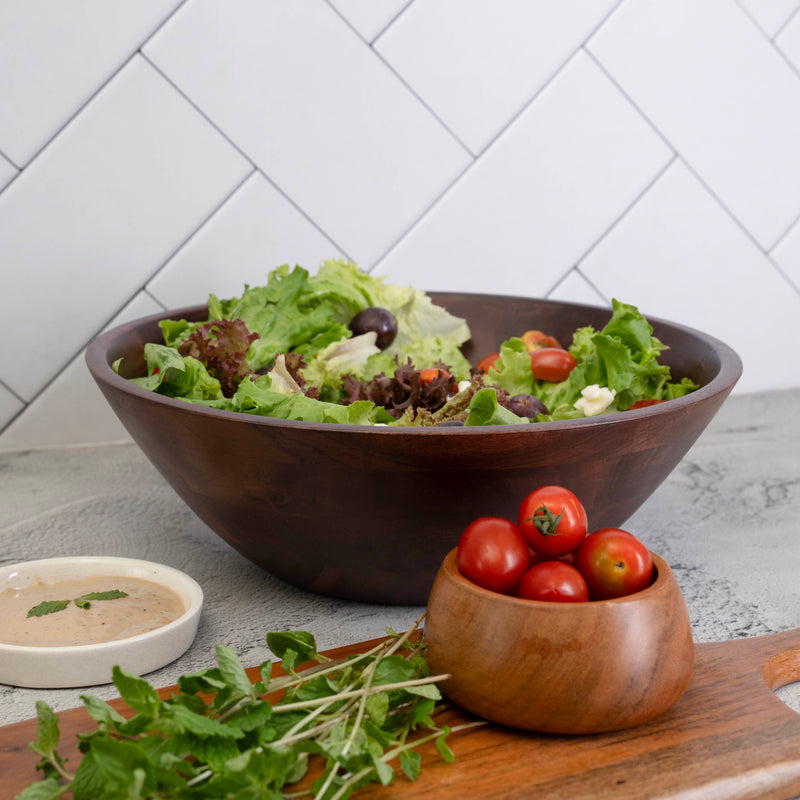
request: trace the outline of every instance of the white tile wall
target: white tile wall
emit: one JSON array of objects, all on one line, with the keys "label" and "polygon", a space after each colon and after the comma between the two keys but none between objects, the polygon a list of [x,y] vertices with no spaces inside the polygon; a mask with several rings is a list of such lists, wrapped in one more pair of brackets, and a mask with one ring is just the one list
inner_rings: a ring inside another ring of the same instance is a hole
[{"label": "white tile wall", "polygon": [[406,6],[410,4],[411,0],[331,0],[331,5],[339,11],[342,15],[365,40],[372,42],[376,37]]},{"label": "white tile wall", "polygon": [[524,111],[459,182],[378,266],[377,271],[396,283],[408,278],[414,284],[440,290],[458,285],[469,291],[545,295],[652,182],[673,156],[671,150],[584,51],[574,56],[554,81]]},{"label": "white tile wall", "polygon": [[557,4],[540,0],[495,0],[492,4],[459,0],[428,0],[414,3],[381,36],[375,44],[376,49],[453,132],[475,153],[479,153],[519,112],[547,81],[575,52],[618,0],[561,0]]},{"label": "white tile wall", "polygon": [[639,0],[622,4],[588,43],[588,47],[632,101],[657,127],[720,200],[765,249],[771,247],[800,215],[800,82],[798,76],[740,8],[729,0],[670,0]]},{"label": "white tile wall", "polygon": [[16,170],[10,162],[1,156],[0,157],[0,191],[18,174],[18,170]]},{"label": "white tile wall", "polygon": [[471,160],[468,154],[396,76],[326,3],[315,0],[295,0],[291,3],[259,0],[193,0],[182,8],[144,49],[145,54],[279,186],[344,250],[368,269]]},{"label": "white tile wall", "polygon": [[737,348],[746,366],[738,393],[800,385],[800,0],[499,0],[490,11],[482,0],[176,0],[7,0],[0,5],[0,249],[5,328],[15,335],[0,337],[0,449],[59,445],[127,438],[93,385],[83,363],[83,347],[104,326],[160,309],[202,302],[209,292],[230,296],[280,263],[299,263],[313,270],[324,257],[348,256],[364,268],[422,288],[509,293],[606,304],[616,296],[651,314],[706,329]]},{"label": "white tile wall", "polygon": [[18,166],[25,166],[31,159],[137,49],[144,40],[181,1],[174,0],[75,0],[65,3],[58,0],[5,0],[0,5],[0,97],[3,101],[0,116],[0,150]]}]

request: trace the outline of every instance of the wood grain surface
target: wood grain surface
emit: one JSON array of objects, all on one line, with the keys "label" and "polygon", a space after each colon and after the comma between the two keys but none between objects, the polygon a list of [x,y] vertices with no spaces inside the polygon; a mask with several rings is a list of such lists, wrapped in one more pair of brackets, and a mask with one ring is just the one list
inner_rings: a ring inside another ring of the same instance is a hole
[{"label": "wood grain surface", "polygon": [[[389,787],[369,786],[354,795],[360,798],[451,800],[455,798],[534,798],[538,800],[660,800],[789,800],[800,796],[800,716],[774,695],[775,688],[800,679],[800,629],[765,636],[697,645],[694,676],[686,694],[670,711],[643,725],[620,732],[579,736],[566,736],[525,733],[488,725],[453,734],[449,741],[457,759],[451,765],[440,761],[433,745],[420,747],[424,766],[416,783],[400,777]],[[29,720],[0,728],[0,794],[9,800],[37,777],[34,757],[27,744],[36,737],[36,720]],[[63,757],[76,758],[75,733],[95,726],[82,708],[59,714]],[[375,642],[366,642],[327,652],[332,658],[360,652]],[[450,726],[475,719],[455,708],[443,713]],[[124,712],[125,706],[115,700],[111,703]]]}]

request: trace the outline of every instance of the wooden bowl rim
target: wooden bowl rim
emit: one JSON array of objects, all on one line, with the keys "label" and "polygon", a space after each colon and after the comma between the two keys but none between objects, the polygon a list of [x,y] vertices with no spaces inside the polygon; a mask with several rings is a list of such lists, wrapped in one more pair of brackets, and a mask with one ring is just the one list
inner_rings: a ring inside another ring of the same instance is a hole
[{"label": "wooden bowl rim", "polygon": [[640,602],[657,601],[662,594],[670,591],[675,579],[669,564],[661,557],[651,551],[655,575],[653,582],[644,589],[622,597],[578,602],[560,602],[524,599],[511,595],[506,595],[482,587],[469,580],[457,568],[457,546],[444,557],[440,570],[440,577],[456,585],[458,590],[470,595],[475,603],[482,604],[504,605],[508,603],[519,608],[528,608],[540,610],[546,609],[558,614],[579,613],[578,609],[589,608],[597,610],[602,606],[609,606]]},{"label": "wooden bowl rim", "polygon": [[[481,427],[401,427],[337,424],[275,418],[207,407],[156,393],[133,384],[112,369],[109,354],[117,343],[139,327],[166,319],[179,319],[207,311],[207,305],[199,304],[155,313],[124,323],[98,335],[86,348],[85,359],[88,369],[97,382],[129,395],[188,414],[239,422],[250,425],[323,431],[327,434],[339,432],[344,435],[351,433],[374,436],[498,436],[540,435],[544,430],[559,431],[578,429],[582,426],[600,427],[623,424],[632,419],[667,415],[731,389],[742,374],[742,360],[732,348],[717,338],[693,328],[649,315],[647,322],[666,325],[688,334],[710,346],[719,357],[719,370],[711,381],[693,392],[668,402],[622,412],[581,419],[548,421],[529,425],[510,424]],[[606,307],[516,296],[461,292],[457,293],[429,292],[430,297],[447,294],[480,299],[519,301],[527,299],[540,304],[568,308],[582,308],[612,312]]]}]

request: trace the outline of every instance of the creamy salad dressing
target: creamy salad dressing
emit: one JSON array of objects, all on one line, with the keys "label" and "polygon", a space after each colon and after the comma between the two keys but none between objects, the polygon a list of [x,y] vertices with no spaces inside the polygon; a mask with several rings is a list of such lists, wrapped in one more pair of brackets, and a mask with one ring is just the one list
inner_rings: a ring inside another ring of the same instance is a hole
[{"label": "creamy salad dressing", "polygon": [[[170,589],[158,583],[133,577],[101,575],[46,583],[38,581],[21,589],[9,588],[0,593],[0,643],[27,646],[72,646],[102,643],[135,636],[163,626],[183,615],[186,609],[180,597]],[[112,600],[92,601],[89,609],[81,609],[72,602],[63,610],[37,617],[27,617],[28,611],[42,602],[50,600],[72,600],[88,593],[109,591],[115,589],[125,592],[129,596]]]}]

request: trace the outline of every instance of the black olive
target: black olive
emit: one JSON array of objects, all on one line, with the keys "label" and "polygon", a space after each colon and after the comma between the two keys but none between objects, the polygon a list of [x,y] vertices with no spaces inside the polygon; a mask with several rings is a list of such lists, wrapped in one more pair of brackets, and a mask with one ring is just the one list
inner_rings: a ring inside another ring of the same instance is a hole
[{"label": "black olive", "polygon": [[508,403],[509,410],[520,417],[526,417],[533,419],[539,414],[549,414],[548,409],[539,399],[532,395],[528,394],[521,394],[511,397]]},{"label": "black olive", "polygon": [[397,334],[397,322],[395,316],[388,310],[377,307],[369,307],[356,314],[350,322],[349,328],[354,335],[360,335],[372,331],[377,334],[376,345],[379,349],[384,350],[392,344]]}]

